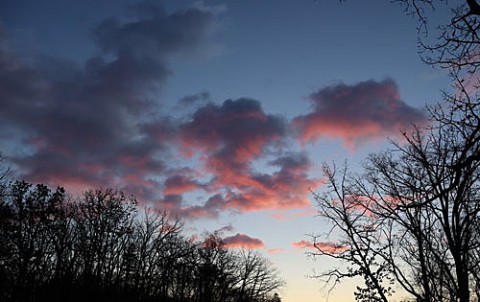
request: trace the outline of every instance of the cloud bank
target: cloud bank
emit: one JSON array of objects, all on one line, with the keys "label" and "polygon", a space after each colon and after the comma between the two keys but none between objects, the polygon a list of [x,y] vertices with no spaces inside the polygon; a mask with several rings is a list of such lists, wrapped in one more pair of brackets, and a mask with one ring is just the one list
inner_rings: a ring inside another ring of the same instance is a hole
[{"label": "cloud bank", "polygon": [[[179,216],[189,218],[216,218],[225,211],[237,213],[264,210],[310,209],[309,190],[318,187],[319,179],[311,174],[316,165],[303,148],[305,143],[329,137],[342,139],[347,145],[391,134],[413,123],[423,123],[423,114],[402,101],[397,87],[392,80],[363,82],[351,86],[342,84],[321,89],[311,95],[312,112],[291,119],[269,112],[260,100],[244,97],[217,101],[207,90],[180,98],[178,106],[188,107],[194,112],[172,114],[160,97],[173,72],[170,61],[178,55],[195,53],[210,43],[220,11],[199,6],[168,13],[162,6],[142,5],[133,7],[130,19],[109,18],[98,24],[91,33],[98,50],[82,64],[46,55],[25,58],[17,55],[4,38],[0,38],[0,141],[5,153],[13,162],[20,177],[32,181],[82,190],[89,187],[114,186]],[[240,233],[224,239],[231,246],[264,247],[263,242]]]}]

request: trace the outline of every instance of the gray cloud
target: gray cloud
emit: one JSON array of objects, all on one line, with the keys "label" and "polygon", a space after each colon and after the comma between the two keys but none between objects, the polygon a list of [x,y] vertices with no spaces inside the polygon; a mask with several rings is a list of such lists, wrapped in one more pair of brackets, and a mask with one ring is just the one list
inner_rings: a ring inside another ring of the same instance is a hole
[{"label": "gray cloud", "polygon": [[11,156],[26,178],[35,181],[64,184],[68,183],[112,185],[130,180],[129,185],[139,192],[142,185],[153,190],[157,184],[148,178],[149,174],[162,172],[165,166],[162,159],[167,157],[165,145],[175,131],[171,120],[163,118],[155,98],[171,73],[168,66],[169,57],[182,52],[191,52],[205,41],[216,18],[213,13],[194,8],[167,14],[162,7],[142,5],[134,7],[134,18],[125,21],[112,18],[101,23],[92,31],[97,45],[102,49],[102,54],[90,57],[83,66],[60,58],[41,56],[26,59],[18,57],[5,46],[4,39],[0,44],[0,126],[14,129],[24,137],[23,146],[29,150],[27,157],[20,153]]}]

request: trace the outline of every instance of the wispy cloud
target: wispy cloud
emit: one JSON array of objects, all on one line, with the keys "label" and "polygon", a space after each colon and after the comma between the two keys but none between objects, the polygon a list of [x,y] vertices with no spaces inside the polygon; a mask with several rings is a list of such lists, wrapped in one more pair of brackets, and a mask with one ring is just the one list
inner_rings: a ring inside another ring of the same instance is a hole
[{"label": "wispy cloud", "polygon": [[206,102],[211,100],[211,96],[209,92],[207,91],[202,91],[202,92],[195,94],[182,97],[178,102],[180,106],[191,106],[199,103],[201,104],[205,104]]},{"label": "wispy cloud", "polygon": [[301,241],[292,242],[292,246],[298,249],[307,249],[311,250],[315,252],[321,252],[329,254],[334,254],[343,252],[349,249],[348,248],[348,247],[332,242],[312,242],[304,240],[299,240]]},{"label": "wispy cloud", "polygon": [[278,220],[283,220],[287,221],[290,220],[294,220],[307,216],[312,216],[316,214],[318,214],[318,210],[317,210],[311,205],[310,207],[300,210],[301,211],[295,210],[282,210],[276,213],[270,215],[270,218],[271,217]]},{"label": "wispy cloud", "polygon": [[315,246],[314,248],[313,243],[305,240],[299,240],[301,241],[292,242],[292,246],[298,249],[302,249],[306,248],[311,249],[315,249]]}]

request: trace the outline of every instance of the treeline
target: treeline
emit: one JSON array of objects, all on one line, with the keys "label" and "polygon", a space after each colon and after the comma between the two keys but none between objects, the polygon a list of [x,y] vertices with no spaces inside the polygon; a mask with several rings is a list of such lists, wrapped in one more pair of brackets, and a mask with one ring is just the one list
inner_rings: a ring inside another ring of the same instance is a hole
[{"label": "treeline", "polygon": [[193,241],[183,234],[182,224],[164,212],[159,212],[149,209],[139,211],[136,200],[112,189],[94,190],[87,191],[81,198],[71,198],[61,187],[53,191],[43,184],[35,185],[17,181],[0,188],[0,301],[105,301],[124,301],[241,302],[280,301],[277,294],[272,293],[284,284],[271,264],[259,253],[243,250],[230,250],[225,248],[220,237],[215,234],[204,235],[203,240]]}]

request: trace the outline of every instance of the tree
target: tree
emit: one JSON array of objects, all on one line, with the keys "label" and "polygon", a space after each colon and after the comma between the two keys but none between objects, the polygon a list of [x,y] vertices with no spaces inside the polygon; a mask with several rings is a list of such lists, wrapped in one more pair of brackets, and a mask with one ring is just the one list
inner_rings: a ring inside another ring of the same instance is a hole
[{"label": "tree", "polygon": [[183,265],[183,261],[188,255],[193,253],[191,246],[187,244],[181,235],[182,225],[180,221],[172,217],[165,211],[158,212],[153,209],[145,209],[141,220],[136,221],[126,260],[127,261],[128,273],[126,280],[135,290],[140,297],[147,298],[153,293],[165,299],[170,296],[179,298],[184,298],[189,295],[186,289],[186,284],[192,280],[184,275]]},{"label": "tree", "polygon": [[[238,281],[238,296],[236,301],[240,302],[259,301],[268,301],[270,293],[284,285],[284,281],[277,277],[278,273],[271,263],[257,252],[253,251],[240,250],[238,255],[239,263],[237,266]],[[276,297],[278,298],[278,293]]]},{"label": "tree", "polygon": [[[403,142],[392,142],[390,150],[371,155],[365,160],[363,172],[358,175],[350,173],[347,166],[325,165],[323,169],[327,180],[326,191],[314,195],[318,205],[320,216],[332,224],[332,229],[327,235],[329,241],[323,241],[317,236],[313,236],[315,254],[336,259],[349,264],[346,268],[333,269],[318,275],[334,286],[345,278],[362,278],[365,286],[356,288],[355,296],[358,301],[389,301],[395,290],[400,288],[414,301],[453,301],[468,302],[475,296],[480,299],[479,267],[480,251],[480,194],[480,105],[477,82],[474,76],[479,64],[477,47],[480,43],[478,36],[480,8],[477,2],[468,0],[465,4],[453,10],[454,16],[449,24],[440,28],[441,35],[436,44],[421,44],[426,63],[448,68],[452,77],[454,86],[453,92],[444,94],[444,103],[428,107],[430,125],[423,127],[417,126],[410,132],[403,132]],[[406,5],[406,10],[418,16],[423,27],[428,25],[424,7],[433,5],[433,1],[405,0],[400,2]]]},{"label": "tree", "polygon": [[10,175],[11,169],[10,171],[10,167],[5,164],[6,159],[0,151],[0,196],[2,196],[5,194],[6,186],[7,188],[8,179]]},{"label": "tree", "polygon": [[217,233],[206,234],[206,238],[198,248],[198,259],[196,278],[197,296],[195,300],[201,302],[205,301],[212,302],[269,302],[274,295],[274,291],[284,286],[284,281],[278,277],[278,272],[268,260],[257,252],[242,249],[236,250],[230,250],[226,249],[221,237]]},{"label": "tree", "polygon": [[136,201],[132,198],[128,198],[121,192],[110,189],[104,190],[90,190],[85,192],[82,201],[77,204],[77,213],[75,217],[76,232],[78,237],[75,248],[79,260],[76,267],[80,276],[85,294],[90,290],[96,292],[101,288],[107,288],[118,285],[123,278],[126,271],[125,264],[122,260],[130,243],[130,236],[133,231],[133,225],[136,212]]},{"label": "tree", "polygon": [[2,244],[0,251],[0,269],[3,274],[1,299],[7,300],[20,301],[28,300],[38,294],[38,289],[43,287],[50,283],[55,276],[59,268],[56,264],[57,249],[56,242],[51,238],[58,235],[58,230],[53,223],[59,209],[66,199],[62,187],[53,192],[44,185],[38,185],[34,187],[30,184],[17,181],[7,188],[5,195],[0,200],[2,208],[0,220],[0,236]]},{"label": "tree", "polygon": [[270,300],[268,301],[271,302],[281,302],[281,299],[277,293],[274,293],[274,294]]},{"label": "tree", "polygon": [[356,294],[358,300],[388,301],[388,296],[393,293],[392,283],[399,285],[419,301],[470,301],[471,293],[480,295],[478,262],[480,250],[479,216],[480,210],[480,125],[479,104],[467,99],[448,99],[449,108],[448,112],[438,105],[430,110],[432,125],[425,129],[415,129],[412,133],[403,135],[406,143],[394,143],[392,148],[385,152],[371,155],[366,161],[362,175],[349,174],[346,169],[324,166],[324,172],[328,179],[328,190],[322,194],[315,194],[321,216],[331,222],[340,239],[336,244],[314,242],[320,254],[342,260],[352,265],[345,271],[333,270],[325,274],[335,283],[346,277],[363,276],[367,288],[359,288]]},{"label": "tree", "polygon": [[[411,15],[417,18],[419,22],[419,44],[422,57],[426,63],[447,69],[451,72],[458,73],[461,69],[466,73],[475,73],[480,65],[480,59],[479,52],[480,40],[477,32],[480,28],[480,23],[478,18],[480,15],[480,6],[476,0],[466,0],[454,7],[450,7],[451,3],[449,1],[413,0],[392,0],[393,3],[400,3],[404,8],[407,14]],[[452,12],[452,17],[449,22],[442,24],[429,25],[431,15],[440,8],[447,9]]]}]

